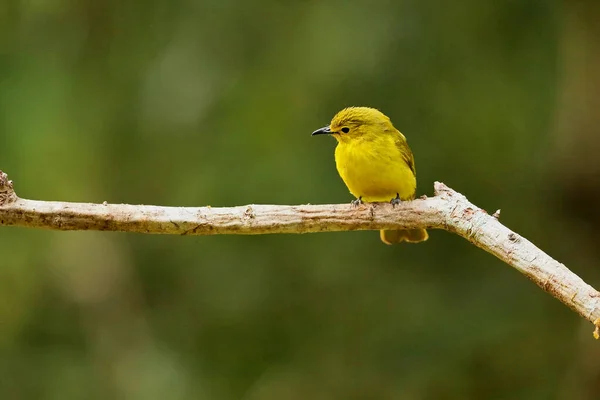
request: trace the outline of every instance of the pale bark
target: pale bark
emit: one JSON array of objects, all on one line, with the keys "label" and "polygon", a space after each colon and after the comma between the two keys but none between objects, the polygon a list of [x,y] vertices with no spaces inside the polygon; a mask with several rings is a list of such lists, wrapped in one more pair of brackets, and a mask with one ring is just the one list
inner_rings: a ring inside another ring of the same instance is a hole
[{"label": "pale bark", "polygon": [[434,184],[435,196],[406,202],[394,207],[389,204],[366,204],[356,207],[349,204],[335,205],[250,205],[234,207],[169,207],[142,205],[81,203],[27,200],[18,198],[5,174],[0,171],[0,225],[61,230],[94,230],[185,235],[306,233],[315,232],[416,228],[441,229],[455,233],[515,268],[553,296],[596,325],[596,338],[600,321],[600,293],[560,263],[553,259],[529,241],[498,222],[499,211],[491,215],[468,201],[465,196],[438,182]]}]

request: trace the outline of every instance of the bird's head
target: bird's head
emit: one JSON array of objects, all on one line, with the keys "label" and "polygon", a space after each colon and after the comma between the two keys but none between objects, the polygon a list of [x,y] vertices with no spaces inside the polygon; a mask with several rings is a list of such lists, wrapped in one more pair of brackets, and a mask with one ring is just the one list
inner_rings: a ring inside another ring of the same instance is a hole
[{"label": "bird's head", "polygon": [[346,142],[361,138],[367,138],[370,136],[376,136],[386,132],[395,130],[389,118],[377,109],[366,107],[348,107],[337,113],[333,118],[330,124],[313,132],[311,135],[330,134],[340,142]]}]

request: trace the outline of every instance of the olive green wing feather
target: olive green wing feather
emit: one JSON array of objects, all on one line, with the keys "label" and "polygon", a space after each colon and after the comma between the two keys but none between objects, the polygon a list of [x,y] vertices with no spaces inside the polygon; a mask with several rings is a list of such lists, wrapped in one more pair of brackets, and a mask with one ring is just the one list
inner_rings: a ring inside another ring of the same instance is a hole
[{"label": "olive green wing feather", "polygon": [[413,155],[411,150],[403,134],[398,131],[398,136],[396,137],[395,144],[401,154],[403,159],[416,177],[416,169]]}]

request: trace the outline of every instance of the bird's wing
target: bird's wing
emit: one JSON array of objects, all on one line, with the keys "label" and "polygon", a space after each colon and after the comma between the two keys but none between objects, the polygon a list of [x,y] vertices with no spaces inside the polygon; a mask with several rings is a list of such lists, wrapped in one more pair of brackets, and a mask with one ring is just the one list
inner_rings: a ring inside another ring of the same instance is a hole
[{"label": "bird's wing", "polygon": [[396,145],[401,154],[403,159],[416,177],[416,170],[415,166],[414,157],[403,134],[398,131],[399,134],[395,141],[395,145]]}]

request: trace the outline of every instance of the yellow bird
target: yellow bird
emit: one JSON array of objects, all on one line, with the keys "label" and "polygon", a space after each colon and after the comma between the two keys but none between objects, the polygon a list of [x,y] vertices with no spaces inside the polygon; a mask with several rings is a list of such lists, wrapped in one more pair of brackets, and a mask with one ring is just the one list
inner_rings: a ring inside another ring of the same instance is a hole
[{"label": "yellow bird", "polygon": [[[329,125],[313,132],[312,135],[331,134],[338,142],[335,151],[336,166],[339,174],[351,193],[357,198],[352,203],[356,205],[361,204],[363,200],[369,202],[391,202],[394,206],[402,201],[413,199],[416,191],[416,172],[414,158],[404,135],[394,127],[389,118],[377,109],[366,107],[350,107],[342,110],[335,115]],[[423,229],[380,231],[381,240],[387,244],[399,243],[404,241],[414,243],[428,240],[428,233]]]}]

